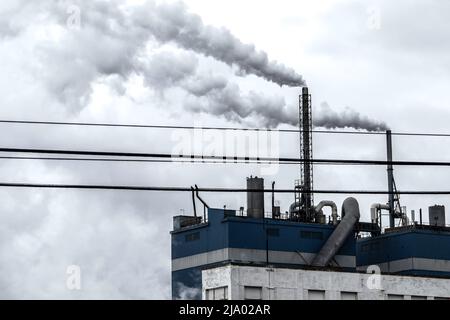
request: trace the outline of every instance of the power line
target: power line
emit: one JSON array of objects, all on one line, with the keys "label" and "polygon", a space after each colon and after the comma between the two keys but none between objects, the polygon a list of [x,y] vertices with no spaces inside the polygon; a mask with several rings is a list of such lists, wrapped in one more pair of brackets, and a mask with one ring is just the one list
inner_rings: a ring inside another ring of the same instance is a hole
[{"label": "power line", "polygon": [[288,162],[291,163],[315,163],[340,164],[363,165],[385,166],[388,164],[399,166],[437,166],[446,167],[450,166],[450,162],[438,162],[416,161],[396,161],[366,160],[344,159],[307,159],[291,158],[259,157],[218,156],[196,155],[192,154],[188,155],[174,155],[166,153],[147,153],[125,152],[86,151],[72,150],[42,149],[10,148],[0,148],[0,152],[15,153],[42,154],[55,154],[92,156],[115,157],[153,158],[170,159],[174,159],[178,160],[182,159],[191,160],[208,160],[241,161],[264,161],[276,163]]},{"label": "power line", "polygon": [[[84,158],[62,157],[33,157],[11,156],[0,156],[0,160],[30,160],[53,161],[70,161],[74,162],[78,161],[85,162],[111,162],[150,163],[172,163],[195,164],[268,164],[266,165],[275,164],[284,164],[299,165],[294,162],[285,162],[263,161],[230,161],[218,160],[214,161],[208,160],[193,160],[189,159],[185,160],[181,160],[173,159],[169,160],[159,159],[130,159],[108,158]],[[321,163],[318,163],[319,166],[324,165],[341,165],[346,166],[351,165],[343,163],[341,164]]]},{"label": "power line", "polygon": [[[300,131],[296,129],[281,129],[259,128],[220,127],[216,127],[186,126],[164,125],[125,124],[105,123],[68,122],[46,121],[16,120],[0,120],[0,123],[9,124],[20,124],[43,125],[79,126],[100,127],[112,127],[135,128],[166,129],[195,130],[242,131],[252,131],[257,132],[262,131],[290,133],[299,133]],[[318,134],[339,134],[362,135],[385,135],[385,132],[356,131],[344,130],[314,130],[311,132]],[[393,132],[392,135],[399,136],[412,136],[435,137],[450,137],[450,133],[417,133],[397,132]]]},{"label": "power line", "polygon": [[[226,127],[212,127],[190,126],[161,125],[128,124],[99,123],[71,122],[42,121],[15,120],[0,120],[0,123],[13,124],[22,124],[45,125],[55,125],[78,126],[108,127],[140,128],[161,129],[173,129],[196,130],[219,130],[242,131],[272,131],[285,132],[298,133],[300,130],[286,129],[273,129],[267,128],[263,129],[257,128],[248,128]],[[325,133],[329,131],[319,131]]]},{"label": "power line", "polygon": [[[90,190],[94,189],[99,190],[111,190],[134,191],[176,192],[192,192],[192,187],[167,187],[145,186],[117,185],[91,185],[69,184],[46,184],[24,183],[16,183],[0,182],[0,187],[19,188],[61,189],[73,189]],[[391,193],[389,191],[371,190],[311,190],[306,192],[321,194],[365,194],[369,195],[378,194],[383,195]],[[213,193],[245,193],[249,190],[241,188],[197,188],[198,192]],[[396,191],[395,194],[412,195],[449,195],[450,191]],[[298,190],[292,189],[263,189],[265,190],[256,189],[251,192],[278,193],[293,193],[298,192]]]}]

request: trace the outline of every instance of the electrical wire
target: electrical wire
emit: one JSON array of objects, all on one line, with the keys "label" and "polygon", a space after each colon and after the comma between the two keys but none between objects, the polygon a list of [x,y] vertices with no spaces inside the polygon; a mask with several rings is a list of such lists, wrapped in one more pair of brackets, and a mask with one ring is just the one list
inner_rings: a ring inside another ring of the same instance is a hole
[{"label": "electrical wire", "polygon": [[[102,190],[142,191],[173,192],[192,192],[192,187],[167,187],[145,186],[117,185],[92,185],[70,184],[48,184],[24,183],[0,182],[0,187],[19,188],[61,189],[82,189],[89,190],[93,189]],[[419,195],[449,195],[450,191],[397,191],[393,192],[376,190],[303,190],[302,192],[321,194],[366,194],[370,195],[377,194],[383,195],[388,194]],[[194,190],[207,193],[245,193],[249,190],[241,188],[199,188]],[[252,189],[252,192],[277,193],[293,193],[298,192],[298,190],[292,189]]]},{"label": "electrical wire", "polygon": [[[102,127],[112,127],[135,128],[164,129],[198,130],[210,130],[243,131],[253,131],[257,132],[262,131],[290,133],[298,133],[303,131],[296,129],[282,129],[260,128],[249,128],[227,127],[214,127],[186,126],[164,125],[127,124],[107,123],[97,123],[75,122],[42,121],[20,120],[10,120],[2,119],[0,123],[9,124],[20,124],[43,125],[79,126]],[[385,132],[356,131],[344,130],[313,130],[312,133],[321,134],[339,134],[362,135],[385,135]],[[392,132],[392,136],[412,136],[435,137],[450,137],[450,133],[419,133],[397,132]]]},{"label": "electrical wire", "polygon": [[[30,160],[53,161],[70,161],[74,162],[78,161],[85,162],[116,162],[145,163],[171,163],[194,164],[263,164],[269,165],[273,164],[294,165],[298,165],[298,163],[292,162],[285,162],[263,161],[236,161],[218,160],[214,161],[208,160],[193,160],[189,159],[185,160],[170,159],[172,160],[154,159],[130,159],[108,158],[85,158],[63,157],[33,157],[11,156],[0,156],[0,160]],[[328,163],[319,163],[315,166],[352,166],[352,164],[348,164],[342,163],[338,164]]]},{"label": "electrical wire", "polygon": [[217,156],[197,155],[193,154],[187,155],[175,155],[167,153],[148,153],[126,152],[89,151],[71,150],[45,149],[10,148],[0,148],[0,152],[11,153],[46,154],[82,155],[87,156],[120,157],[149,158],[174,159],[179,160],[183,159],[188,160],[206,160],[241,161],[263,161],[277,163],[289,162],[290,163],[311,163],[318,164],[322,163],[331,164],[371,165],[376,166],[385,166],[389,164],[397,166],[423,166],[446,167],[450,166],[450,162],[446,162],[410,161],[393,161],[371,160],[341,159],[311,159],[289,158],[282,157],[278,158],[272,157],[265,157]]}]

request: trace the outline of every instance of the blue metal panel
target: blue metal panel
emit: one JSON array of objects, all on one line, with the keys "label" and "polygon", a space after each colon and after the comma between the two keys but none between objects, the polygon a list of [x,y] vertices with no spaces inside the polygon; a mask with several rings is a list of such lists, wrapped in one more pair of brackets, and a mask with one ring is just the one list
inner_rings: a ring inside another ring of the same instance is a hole
[{"label": "blue metal panel", "polygon": [[412,276],[432,277],[443,278],[450,278],[450,273],[448,272],[443,272],[424,270],[409,270],[400,272],[396,273],[399,275]]},{"label": "blue metal panel", "polygon": [[[229,247],[233,248],[256,249],[265,250],[267,247],[266,240],[268,239],[269,250],[294,252],[298,251],[302,252],[315,253],[319,251],[334,230],[334,227],[329,225],[298,223],[288,221],[266,220],[257,220],[245,218],[233,217],[235,218],[228,218],[229,230]],[[341,255],[355,255],[355,249],[356,240],[350,237],[338,253]],[[266,229],[278,229],[279,236],[266,236]],[[302,237],[302,233],[320,234],[320,238],[314,237]]]},{"label": "blue metal panel", "polygon": [[[409,258],[420,258],[436,260],[450,260],[450,233],[446,232],[440,232],[429,230],[417,230],[394,232],[371,238],[358,240],[357,245],[357,266],[364,266],[384,263]],[[431,276],[436,275],[445,276],[446,272],[435,272],[423,270],[405,270],[401,274],[418,275],[427,275]]]},{"label": "blue metal panel", "polygon": [[[222,249],[227,247],[228,239],[227,224],[222,223],[224,216],[224,209],[209,209],[208,214],[208,224],[196,226],[172,233],[172,259],[180,258],[210,251]],[[199,233],[199,239],[191,241],[186,241],[186,236],[197,233]]]},{"label": "blue metal panel", "polygon": [[[226,212],[222,209],[209,209],[208,214],[209,221],[207,225],[203,225],[186,229],[172,233],[172,259],[180,258],[202,253],[226,248],[270,250],[279,251],[294,252],[298,251],[302,252],[315,253],[319,251],[334,230],[334,227],[330,225],[299,223],[290,221],[254,219],[233,216],[234,211],[228,211]],[[338,253],[340,255],[355,255],[356,249],[356,241],[351,235]],[[267,229],[277,229],[277,235],[273,236],[267,235]],[[187,237],[191,239],[195,237],[195,240],[187,241]],[[302,236],[305,234],[314,236],[308,237]]]}]

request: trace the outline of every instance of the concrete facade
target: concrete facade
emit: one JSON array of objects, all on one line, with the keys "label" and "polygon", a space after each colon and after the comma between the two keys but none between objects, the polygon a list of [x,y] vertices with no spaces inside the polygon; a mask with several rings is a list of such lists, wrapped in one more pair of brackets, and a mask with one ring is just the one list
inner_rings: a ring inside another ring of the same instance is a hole
[{"label": "concrete facade", "polygon": [[371,274],[293,269],[256,267],[231,265],[202,270],[202,298],[206,300],[218,299],[241,300],[251,299],[274,300],[393,300],[399,299],[436,300],[442,299],[450,300],[450,279]]}]

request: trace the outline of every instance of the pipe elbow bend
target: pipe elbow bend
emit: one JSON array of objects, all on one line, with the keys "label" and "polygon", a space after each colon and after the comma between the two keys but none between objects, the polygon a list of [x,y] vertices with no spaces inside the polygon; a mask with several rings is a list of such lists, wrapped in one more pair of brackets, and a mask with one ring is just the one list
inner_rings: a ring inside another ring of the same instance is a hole
[{"label": "pipe elbow bend", "polygon": [[343,202],[342,209],[342,215],[343,219],[346,215],[350,215],[355,218],[359,220],[360,216],[360,212],[359,205],[358,201],[354,198],[353,197],[349,197]]}]

